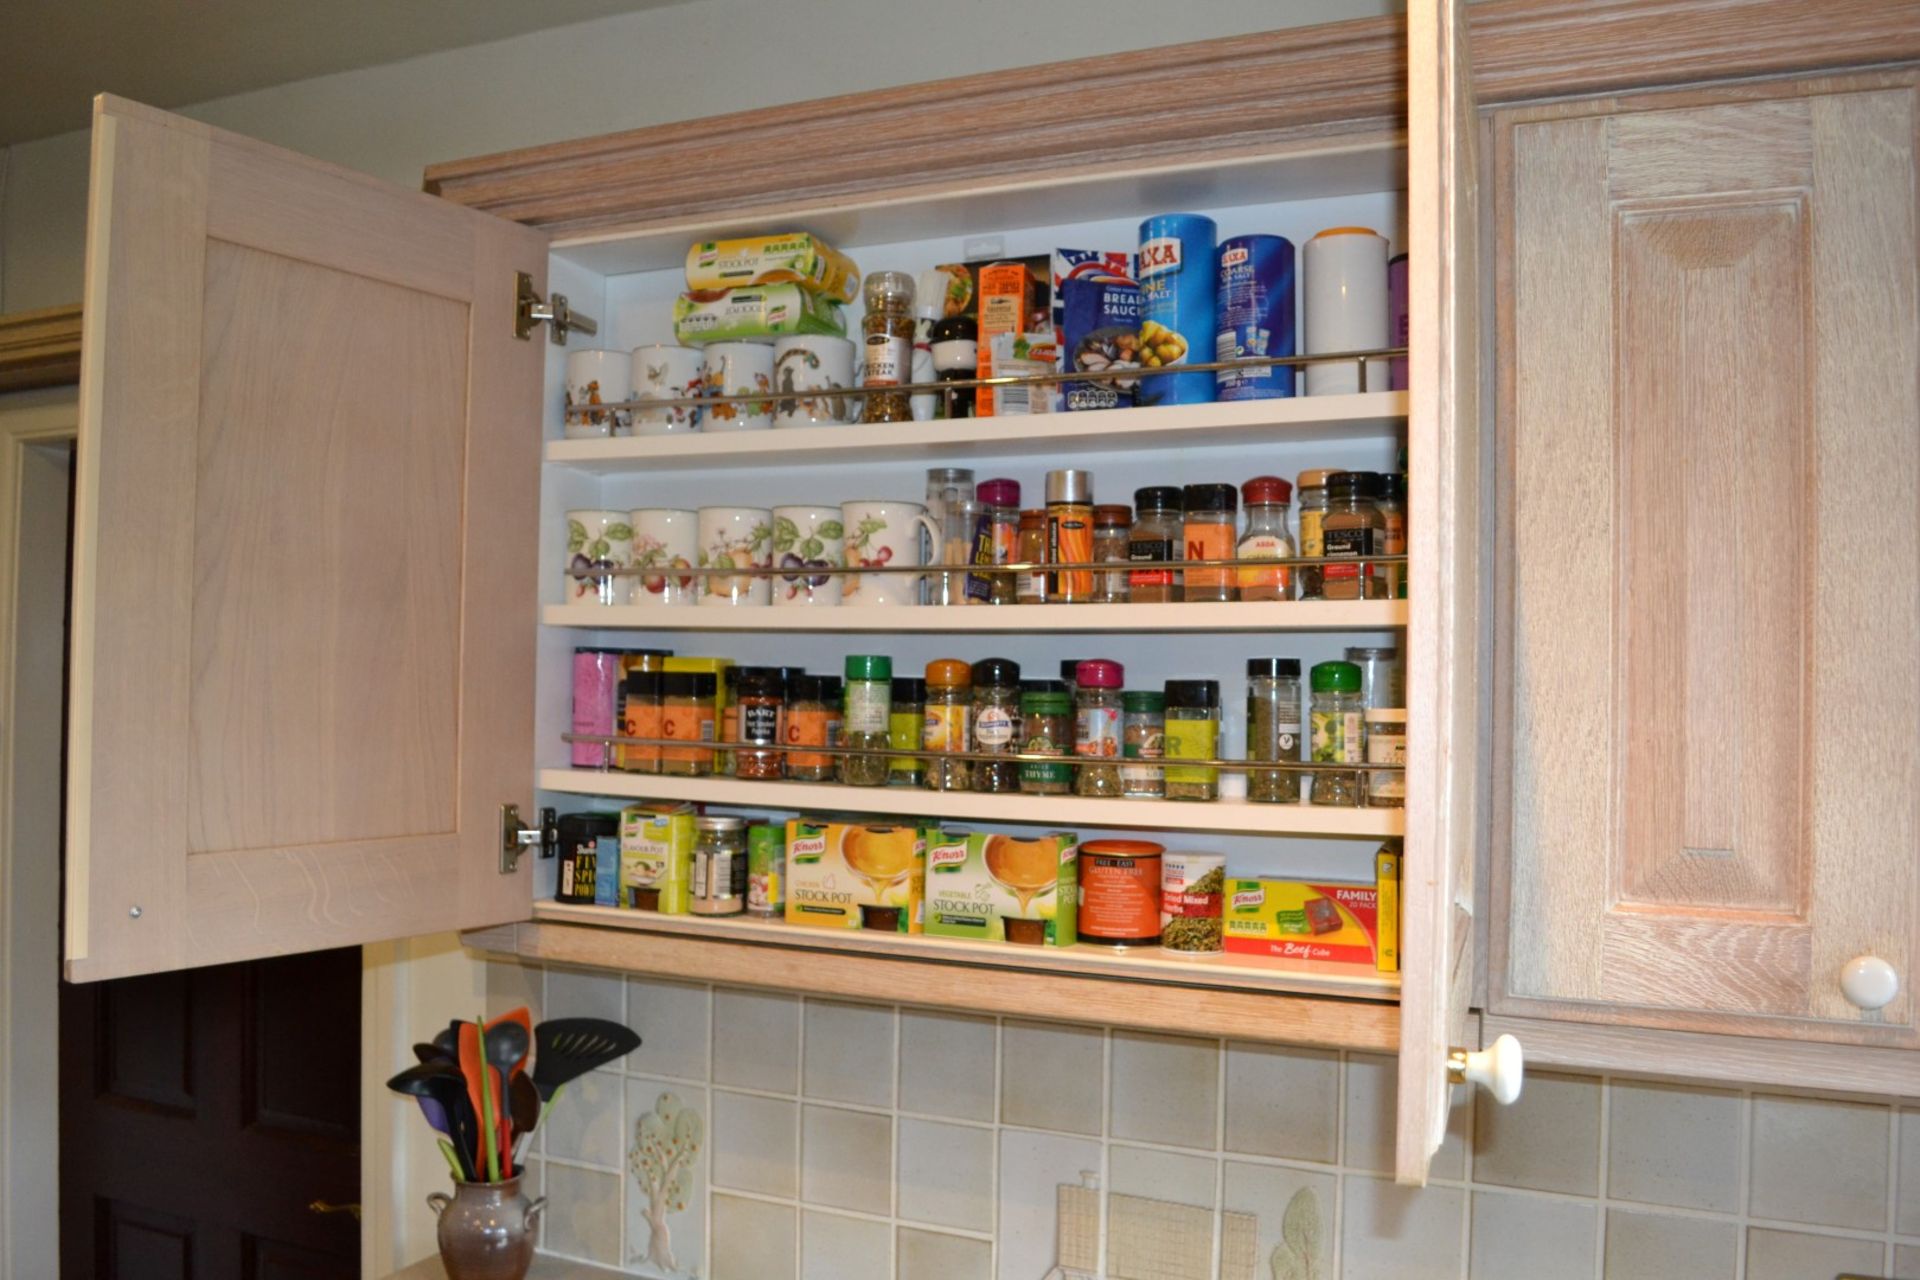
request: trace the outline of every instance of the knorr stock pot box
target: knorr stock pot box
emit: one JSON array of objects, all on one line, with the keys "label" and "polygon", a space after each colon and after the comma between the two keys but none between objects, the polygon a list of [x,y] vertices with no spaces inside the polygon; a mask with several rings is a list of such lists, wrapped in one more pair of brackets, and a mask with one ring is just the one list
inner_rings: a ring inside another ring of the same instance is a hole
[{"label": "knorr stock pot box", "polygon": [[1032,837],[931,828],[927,832],[927,868],[925,898],[925,931],[927,935],[1066,947],[1077,942],[1077,835],[1067,831]]},{"label": "knorr stock pot box", "polygon": [[911,822],[898,824],[825,821],[797,818],[787,822],[786,857],[787,893],[784,917],[789,924],[819,927],[921,933],[926,841],[922,829]]}]

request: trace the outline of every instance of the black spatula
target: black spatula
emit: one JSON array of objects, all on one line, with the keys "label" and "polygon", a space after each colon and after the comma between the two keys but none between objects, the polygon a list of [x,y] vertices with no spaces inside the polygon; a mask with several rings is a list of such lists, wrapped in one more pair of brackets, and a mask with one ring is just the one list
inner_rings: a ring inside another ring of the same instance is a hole
[{"label": "black spatula", "polygon": [[582,1075],[627,1055],[640,1045],[641,1037],[623,1024],[597,1018],[564,1018],[541,1022],[535,1029],[535,1050],[533,1080],[542,1102],[550,1101],[559,1088]]}]

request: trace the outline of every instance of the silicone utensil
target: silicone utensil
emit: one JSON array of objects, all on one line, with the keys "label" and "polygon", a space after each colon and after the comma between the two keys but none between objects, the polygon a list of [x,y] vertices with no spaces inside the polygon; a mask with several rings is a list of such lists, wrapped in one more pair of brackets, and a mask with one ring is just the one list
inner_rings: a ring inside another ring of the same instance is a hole
[{"label": "silicone utensil", "polygon": [[535,1030],[536,1050],[534,1060],[533,1080],[542,1101],[550,1101],[559,1088],[573,1079],[627,1055],[640,1045],[641,1037],[623,1024],[595,1018],[565,1018],[543,1021]]}]

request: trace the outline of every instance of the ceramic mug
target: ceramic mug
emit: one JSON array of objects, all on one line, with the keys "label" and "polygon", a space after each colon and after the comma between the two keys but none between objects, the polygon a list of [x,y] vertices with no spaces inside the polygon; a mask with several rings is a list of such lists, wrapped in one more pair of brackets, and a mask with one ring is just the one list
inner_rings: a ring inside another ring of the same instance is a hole
[{"label": "ceramic mug", "polygon": [[[713,506],[698,509],[698,565],[708,568],[771,567],[772,512],[749,507]],[[771,593],[770,579],[764,575],[704,574],[698,603],[703,606],[768,605]]]},{"label": "ceramic mug", "polygon": [[691,606],[698,601],[699,577],[664,572],[672,568],[692,568],[698,553],[698,512],[684,509],[653,508],[630,511],[630,523],[633,535],[631,564],[638,569],[658,568],[663,572],[635,575],[631,580],[630,600],[633,604]]},{"label": "ceramic mug", "polygon": [[[892,500],[869,500],[843,503],[841,509],[848,566],[919,566],[923,564],[921,535],[924,530],[933,545],[939,545],[940,531],[921,504]],[[847,574],[842,596],[843,603],[878,606],[919,605],[922,575],[902,573]]]},{"label": "ceramic mug", "polygon": [[[624,353],[609,350],[589,349],[567,353],[565,403],[567,407],[616,403],[630,399],[632,384],[630,360]],[[627,410],[601,410],[579,415],[567,414],[563,431],[567,438],[596,438],[609,436],[629,426],[631,415]]]},{"label": "ceramic mug", "polygon": [[574,575],[584,571],[627,567],[630,561],[634,535],[627,511],[583,509],[568,511],[567,562],[565,600],[571,604],[595,603],[611,605],[627,603],[628,584],[624,577],[611,575],[579,577]]},{"label": "ceramic mug", "polygon": [[774,345],[773,379],[780,396],[774,403],[773,423],[777,428],[849,423],[859,417],[859,407],[852,396],[793,394],[838,391],[853,385],[853,344],[847,339],[821,335],[790,335],[777,338]]},{"label": "ceramic mug", "polygon": [[[798,505],[774,507],[772,552],[776,567],[797,569],[845,566],[844,533],[841,508],[829,506]],[[844,577],[840,575],[814,574],[781,575],[771,582],[774,606],[832,606],[841,603]]]},{"label": "ceramic mug", "polygon": [[[635,347],[631,355],[631,379],[634,399],[638,401],[687,398],[702,395],[704,360],[700,349],[668,345]],[[692,406],[636,407],[632,415],[632,430],[635,435],[664,435],[700,430],[700,410]]]},{"label": "ceramic mug", "polygon": [[[714,396],[750,394],[772,390],[774,353],[771,347],[758,342],[715,342],[704,348],[705,370],[705,394]],[[703,430],[710,432],[769,429],[773,425],[771,400],[756,402],[721,404],[703,408]]]}]

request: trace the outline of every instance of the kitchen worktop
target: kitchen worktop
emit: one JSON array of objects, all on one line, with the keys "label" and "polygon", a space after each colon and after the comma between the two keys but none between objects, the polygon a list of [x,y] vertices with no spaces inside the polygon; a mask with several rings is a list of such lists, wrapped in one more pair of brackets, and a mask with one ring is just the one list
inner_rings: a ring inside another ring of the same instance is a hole
[{"label": "kitchen worktop", "polygon": [[[617,1277],[628,1280],[627,1274],[609,1269],[573,1261],[537,1255],[526,1280],[613,1280]],[[419,1261],[389,1276],[386,1280],[446,1280],[446,1272],[439,1258],[435,1256]]]}]

